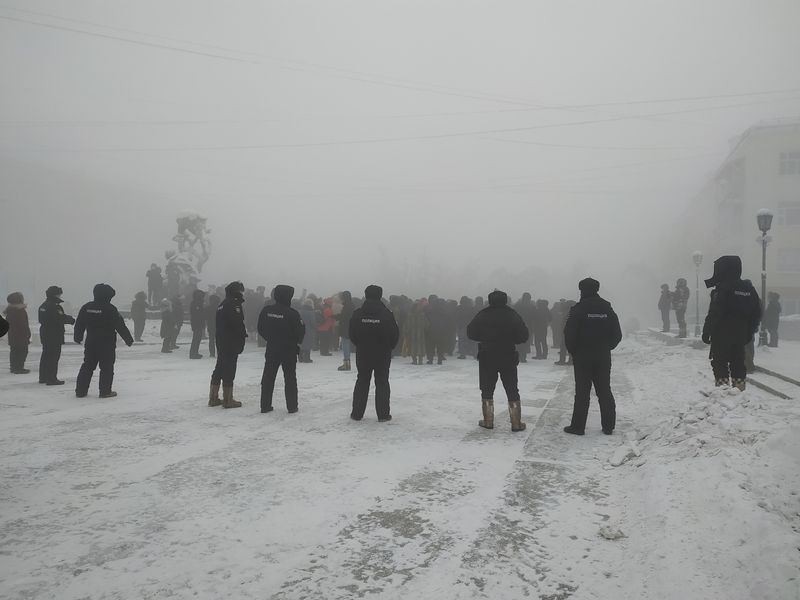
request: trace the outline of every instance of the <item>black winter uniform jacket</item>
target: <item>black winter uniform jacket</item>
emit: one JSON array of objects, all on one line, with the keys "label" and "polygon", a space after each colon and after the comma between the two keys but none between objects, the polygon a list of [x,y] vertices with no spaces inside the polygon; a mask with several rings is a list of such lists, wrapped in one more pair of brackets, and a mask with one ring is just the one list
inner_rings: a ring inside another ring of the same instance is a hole
[{"label": "black winter uniform jacket", "polygon": [[618,317],[609,303],[597,294],[585,294],[577,304],[571,308],[564,329],[564,336],[566,348],[576,361],[582,358],[602,358],[610,355],[611,350],[617,347],[622,338],[622,334]]},{"label": "black winter uniform jacket", "polygon": [[44,303],[39,307],[38,314],[40,326],[40,339],[42,344],[64,345],[65,324],[75,324],[75,319],[71,316],[65,314],[61,305],[62,301],[59,297],[46,298]]},{"label": "black winter uniform jacket", "polygon": [[359,353],[363,352],[370,353],[390,353],[396,346],[399,340],[399,329],[393,313],[379,300],[371,299],[366,299],[361,307],[355,310],[350,321],[349,337]]},{"label": "black winter uniform jacket", "polygon": [[243,299],[237,296],[227,296],[217,308],[216,317],[216,346],[220,353],[231,354],[242,354],[247,336],[244,320]]},{"label": "black winter uniform jacket", "polygon": [[761,306],[758,294],[750,281],[741,279],[741,259],[737,256],[723,256],[714,262],[714,274],[706,283],[707,287],[715,287],[711,294],[711,299],[703,330],[703,340],[707,343],[733,343],[745,345],[751,341],[761,322]]},{"label": "black winter uniform jacket", "polygon": [[79,344],[83,342],[84,334],[86,335],[86,345],[92,347],[115,347],[118,333],[129,347],[133,344],[133,338],[117,308],[110,302],[116,293],[112,287],[106,284],[98,284],[94,289],[94,301],[85,304],[80,310],[74,326],[74,341]]},{"label": "black winter uniform jacket", "polygon": [[286,352],[298,352],[301,343],[305,335],[305,326],[298,311],[291,307],[291,299],[295,290],[289,286],[277,286],[273,293],[276,304],[266,306],[261,310],[258,321],[258,332],[267,342],[266,354],[280,354]]},{"label": "black winter uniform jacket", "polygon": [[468,338],[479,343],[479,357],[492,355],[498,357],[517,356],[516,346],[527,342],[530,334],[528,328],[523,319],[515,310],[507,305],[507,295],[503,292],[496,291],[489,294],[489,306],[481,310],[467,326],[467,334]]}]

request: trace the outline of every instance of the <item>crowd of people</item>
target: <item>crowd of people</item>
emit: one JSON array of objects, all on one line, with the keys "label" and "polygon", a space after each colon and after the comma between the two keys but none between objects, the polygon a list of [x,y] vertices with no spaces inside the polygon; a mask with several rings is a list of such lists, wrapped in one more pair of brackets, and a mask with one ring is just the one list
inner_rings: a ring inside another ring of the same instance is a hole
[{"label": "crowd of people", "polygon": [[[618,317],[609,303],[599,296],[600,283],[588,277],[579,283],[580,300],[572,302],[562,298],[551,307],[548,301],[525,293],[513,306],[505,293],[495,289],[486,299],[463,296],[459,302],[432,295],[415,300],[404,295],[385,297],[380,286],[369,285],[360,299],[346,290],[325,298],[303,292],[298,299],[292,286],[278,285],[267,295],[264,285],[251,290],[236,280],[225,287],[210,286],[209,292],[192,289],[189,316],[192,335],[188,358],[200,359],[200,344],[207,338],[210,357],[217,358],[210,383],[209,406],[242,407],[232,394],[238,359],[251,335],[266,350],[261,386],[261,413],[271,412],[273,391],[278,370],[283,370],[287,412],[298,412],[297,363],[312,363],[311,351],[327,357],[341,348],[343,359],[339,371],[351,371],[351,357],[355,353],[357,374],[350,417],[356,421],[364,417],[371,380],[375,380],[376,413],[380,422],[391,420],[389,374],[392,358],[407,357],[415,365],[440,365],[451,356],[477,358],[483,417],[478,425],[493,429],[493,397],[498,377],[506,390],[512,431],[524,431],[517,380],[518,363],[548,358],[548,331],[560,353],[556,365],[573,364],[575,376],[575,402],[572,421],[565,432],[583,435],[592,386],[600,402],[602,430],[607,434],[614,433],[616,404],[610,386],[611,352],[622,339]],[[86,397],[95,370],[99,367],[99,397],[114,398],[113,379],[118,335],[129,347],[142,338],[148,311],[155,300],[160,307],[161,353],[173,353],[184,319],[183,299],[179,293],[169,300],[152,289],[136,294],[130,310],[135,332],[132,336],[122,315],[112,303],[116,291],[107,284],[97,284],[93,291],[94,300],[82,306],[75,319],[62,309],[62,288],[51,285],[38,312],[42,349],[38,382],[48,385],[63,385],[57,374],[66,325],[74,324],[74,342],[84,344],[84,360],[76,379],[76,397]],[[714,263],[714,275],[705,282],[713,291],[701,339],[711,346],[711,362],[716,384],[745,388],[744,347],[752,341],[762,316],[760,300],[750,281],[741,279],[741,259],[736,256],[723,256]],[[25,366],[31,334],[25,302],[21,292],[8,295],[7,320],[0,318],[0,336],[9,331],[11,373],[30,374]],[[679,279],[674,292],[662,285],[662,304],[676,310],[681,337],[686,337],[685,312],[689,294],[685,279]],[[777,295],[771,296],[764,323],[769,328],[780,313]],[[770,337],[777,346],[777,325]]]}]

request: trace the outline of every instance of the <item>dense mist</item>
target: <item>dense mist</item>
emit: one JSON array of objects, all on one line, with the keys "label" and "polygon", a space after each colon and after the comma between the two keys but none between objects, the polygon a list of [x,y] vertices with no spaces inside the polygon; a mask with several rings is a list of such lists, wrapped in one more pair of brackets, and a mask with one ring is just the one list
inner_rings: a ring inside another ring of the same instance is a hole
[{"label": "dense mist", "polygon": [[703,241],[684,237],[681,225],[693,197],[724,158],[732,139],[758,120],[800,114],[799,4],[793,0],[762,2],[499,2],[423,1],[273,2],[143,1],[131,2],[16,0],[0,5],[0,209],[0,294],[21,290],[33,304],[52,283],[63,286],[68,302],[83,303],[99,280],[115,286],[120,306],[146,285],[144,272],[174,246],[176,213],[187,208],[207,217],[213,249],[203,272],[203,284],[241,279],[247,287],[285,283],[324,294],[380,282],[388,293],[458,297],[504,288],[515,298],[525,291],[544,298],[575,297],[577,280],[589,274],[601,281],[601,291],[629,317],[653,312],[659,284],[683,275],[694,282],[691,251]]}]

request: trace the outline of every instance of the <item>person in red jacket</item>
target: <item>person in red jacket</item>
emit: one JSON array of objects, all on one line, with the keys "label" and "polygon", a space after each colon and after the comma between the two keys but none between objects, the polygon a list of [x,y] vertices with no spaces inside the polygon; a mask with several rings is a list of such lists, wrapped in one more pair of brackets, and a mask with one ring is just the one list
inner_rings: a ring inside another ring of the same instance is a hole
[{"label": "person in red jacket", "polygon": [[322,314],[322,323],[318,325],[317,329],[320,347],[320,356],[330,356],[332,355],[330,350],[333,336],[333,331],[336,323],[333,313],[333,303],[332,298],[327,298],[323,301]]},{"label": "person in red jacket", "polygon": [[27,374],[31,371],[25,368],[25,363],[31,338],[31,333],[28,316],[22,293],[15,292],[8,295],[7,299],[8,305],[5,311],[9,326],[8,342],[10,349],[10,373],[15,374]]}]

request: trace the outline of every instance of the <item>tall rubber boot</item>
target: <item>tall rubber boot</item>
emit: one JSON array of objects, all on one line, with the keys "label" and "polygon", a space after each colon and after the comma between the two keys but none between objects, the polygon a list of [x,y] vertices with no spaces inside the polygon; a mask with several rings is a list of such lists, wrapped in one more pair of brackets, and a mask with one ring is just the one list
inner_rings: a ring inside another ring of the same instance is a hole
[{"label": "tall rubber boot", "polygon": [[518,432],[526,429],[526,424],[521,419],[521,404],[519,400],[514,401],[509,401],[509,410],[512,432]]},{"label": "tall rubber boot", "polygon": [[208,407],[214,407],[222,405],[222,402],[219,397],[220,384],[213,384],[213,382],[210,386],[209,398]]},{"label": "tall rubber boot", "polygon": [[233,399],[233,386],[229,387],[223,387],[223,401],[222,405],[224,409],[233,408],[237,408],[242,406],[242,402],[238,402]]},{"label": "tall rubber boot", "polygon": [[494,405],[493,400],[487,400],[483,399],[482,402],[482,410],[483,418],[478,423],[479,426],[486,429],[493,429],[494,425]]}]

